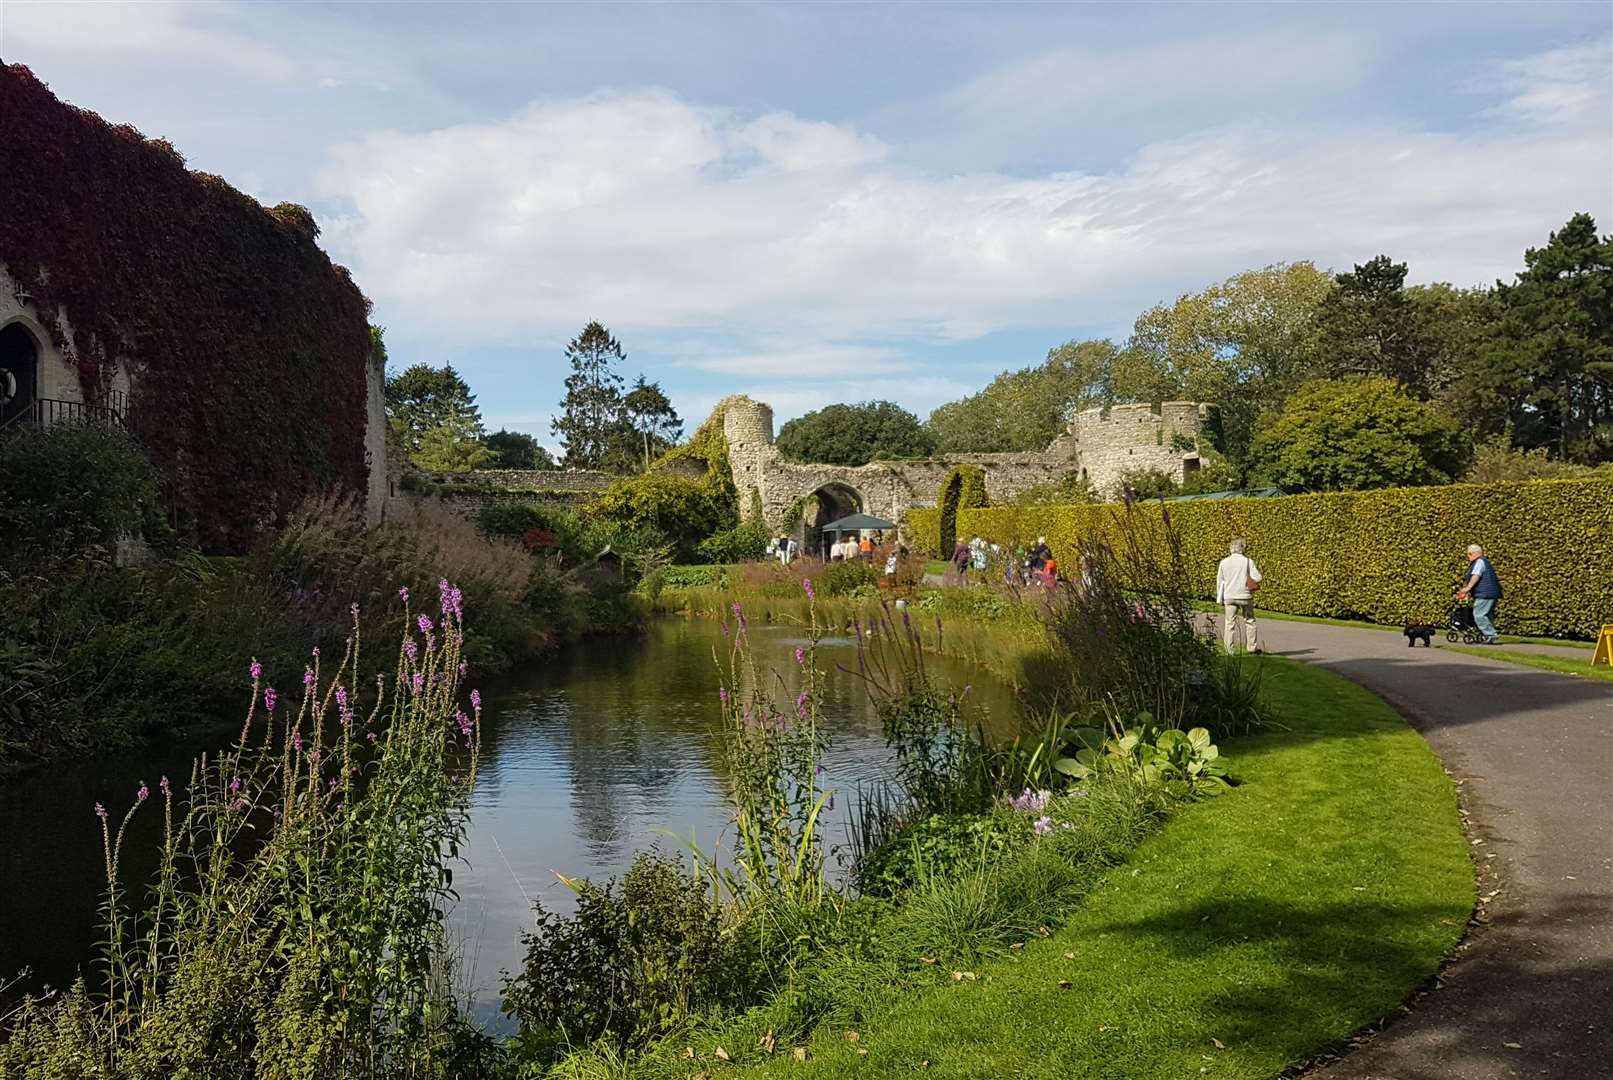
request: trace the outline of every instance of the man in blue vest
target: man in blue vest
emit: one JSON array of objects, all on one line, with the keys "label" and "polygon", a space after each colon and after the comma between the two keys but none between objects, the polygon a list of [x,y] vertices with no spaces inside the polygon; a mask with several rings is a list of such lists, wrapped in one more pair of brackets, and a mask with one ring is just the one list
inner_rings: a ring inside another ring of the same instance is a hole
[{"label": "man in blue vest", "polygon": [[1467,554],[1470,564],[1470,576],[1456,595],[1462,600],[1473,599],[1473,617],[1485,644],[1498,644],[1497,631],[1491,619],[1491,613],[1497,600],[1503,595],[1498,578],[1490,562],[1478,544],[1470,544],[1467,548]]}]

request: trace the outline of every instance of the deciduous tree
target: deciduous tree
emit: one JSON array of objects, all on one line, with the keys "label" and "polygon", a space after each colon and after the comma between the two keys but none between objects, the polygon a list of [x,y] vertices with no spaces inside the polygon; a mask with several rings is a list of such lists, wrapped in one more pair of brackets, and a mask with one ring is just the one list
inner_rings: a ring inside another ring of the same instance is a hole
[{"label": "deciduous tree", "polygon": [[1290,491],[1346,490],[1447,483],[1465,466],[1466,449],[1457,426],[1436,407],[1413,397],[1395,380],[1381,376],[1353,376],[1335,380],[1316,380],[1292,395],[1278,419],[1260,432],[1251,449],[1251,467],[1257,476]]},{"label": "deciduous tree", "polygon": [[1118,349],[1108,340],[1071,341],[1050,350],[1043,364],[1000,374],[980,392],[934,409],[927,423],[941,452],[1000,452],[1044,450],[1064,430],[1072,413],[1108,403],[1112,397],[1112,368]]},{"label": "deciduous tree", "polygon": [[530,434],[502,429],[485,437],[484,444],[493,455],[483,468],[532,470],[555,468],[551,454]]},{"label": "deciduous tree", "polygon": [[852,405],[834,404],[783,424],[775,443],[784,456],[794,461],[856,466],[878,458],[893,459],[922,457],[934,452],[934,439],[914,414],[889,401],[872,401]]}]

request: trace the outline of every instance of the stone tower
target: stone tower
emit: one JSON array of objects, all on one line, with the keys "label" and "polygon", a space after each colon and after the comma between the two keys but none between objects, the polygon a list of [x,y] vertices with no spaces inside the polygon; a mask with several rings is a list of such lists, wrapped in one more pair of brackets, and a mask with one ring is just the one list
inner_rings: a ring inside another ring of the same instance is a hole
[{"label": "stone tower", "polygon": [[721,400],[716,407],[723,415],[723,432],[728,445],[729,461],[743,514],[751,503],[751,495],[754,491],[765,500],[765,472],[767,464],[777,455],[773,434],[773,412],[770,406],[743,395],[734,395]]}]

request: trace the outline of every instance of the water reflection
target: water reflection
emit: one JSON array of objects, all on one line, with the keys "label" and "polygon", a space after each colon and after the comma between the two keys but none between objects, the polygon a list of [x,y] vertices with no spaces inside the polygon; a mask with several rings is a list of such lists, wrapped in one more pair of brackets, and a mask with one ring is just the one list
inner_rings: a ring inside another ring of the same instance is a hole
[{"label": "water reflection", "polygon": [[[572,907],[572,895],[556,874],[602,878],[626,871],[635,851],[653,845],[680,847],[666,832],[694,838],[707,852],[727,845],[714,649],[725,654],[726,641],[714,621],[659,620],[642,639],[597,639],[557,654],[534,668],[482,689],[489,706],[484,716],[482,761],[461,865],[454,876],[461,899],[452,916],[452,933],[462,957],[460,979],[478,998],[478,1012],[490,1020],[501,970],[516,970],[521,962],[520,932],[531,924],[531,901],[562,911]],[[25,776],[0,795],[0,872],[0,973],[30,966],[40,980],[63,986],[91,956],[101,880],[99,832],[89,808],[97,801],[124,807],[141,780],[188,776],[193,745]],[[855,785],[882,777],[889,763],[872,705],[858,678],[836,666],[856,667],[850,639],[828,639],[819,664],[828,669],[821,709],[833,742],[825,763],[829,784],[840,793],[824,834],[839,844]],[[1009,690],[978,672],[940,664],[931,671],[959,685],[972,684],[971,699],[995,728],[1011,725],[1015,709]],[[796,629],[752,627],[751,637],[761,664],[797,680],[793,649],[806,641]],[[143,814],[126,842],[126,862],[135,873],[146,873],[160,815]]]}]

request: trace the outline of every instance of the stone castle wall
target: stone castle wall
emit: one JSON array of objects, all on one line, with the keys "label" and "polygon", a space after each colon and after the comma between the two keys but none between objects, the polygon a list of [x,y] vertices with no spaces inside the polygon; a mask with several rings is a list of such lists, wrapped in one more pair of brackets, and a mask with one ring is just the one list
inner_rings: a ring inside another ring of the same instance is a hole
[{"label": "stone castle wall", "polygon": [[1073,417],[1066,431],[1041,453],[983,453],[951,455],[944,459],[871,463],[854,467],[785,462],[773,442],[773,411],[768,405],[738,394],[719,402],[731,467],[742,507],[749,505],[752,491],[759,494],[767,523],[772,527],[788,526],[783,519],[794,504],[828,486],[849,490],[866,513],[900,522],[908,508],[935,506],[941,481],[956,463],[978,464],[985,472],[988,498],[997,502],[1007,501],[1032,487],[1053,484],[1079,469],[1103,495],[1115,491],[1125,470],[1160,469],[1180,481],[1197,465],[1196,445],[1206,408],[1194,402],[1169,402],[1160,407],[1134,405],[1088,410]]}]

